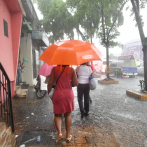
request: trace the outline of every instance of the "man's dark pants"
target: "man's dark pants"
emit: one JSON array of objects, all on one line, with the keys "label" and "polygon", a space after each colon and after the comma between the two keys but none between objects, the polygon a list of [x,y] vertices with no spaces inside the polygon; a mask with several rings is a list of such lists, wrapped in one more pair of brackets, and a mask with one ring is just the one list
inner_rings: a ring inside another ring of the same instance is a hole
[{"label": "man's dark pants", "polygon": [[[89,87],[89,83],[85,84],[78,84],[78,98],[80,110],[82,112],[88,113],[89,111],[89,92],[90,88]],[[83,94],[84,96],[84,108],[83,105]]]}]

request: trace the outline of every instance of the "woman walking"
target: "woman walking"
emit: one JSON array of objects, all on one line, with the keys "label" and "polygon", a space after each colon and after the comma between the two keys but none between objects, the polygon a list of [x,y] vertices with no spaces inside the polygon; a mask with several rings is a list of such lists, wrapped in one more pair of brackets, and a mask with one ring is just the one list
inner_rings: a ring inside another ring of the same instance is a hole
[{"label": "woman walking", "polygon": [[52,100],[53,104],[54,118],[55,125],[58,133],[57,136],[56,142],[57,142],[62,139],[62,134],[61,130],[62,126],[62,114],[64,114],[65,119],[66,137],[66,141],[68,142],[71,140],[72,136],[70,133],[71,124],[72,122],[71,113],[74,109],[74,95],[72,89],[71,80],[74,86],[76,86],[78,85],[78,83],[76,75],[74,69],[68,66],[68,65],[65,65],[61,66],[57,66],[52,68],[51,74],[49,78],[48,85],[48,94],[51,90],[52,86],[54,82],[54,80],[56,81],[56,85]]}]

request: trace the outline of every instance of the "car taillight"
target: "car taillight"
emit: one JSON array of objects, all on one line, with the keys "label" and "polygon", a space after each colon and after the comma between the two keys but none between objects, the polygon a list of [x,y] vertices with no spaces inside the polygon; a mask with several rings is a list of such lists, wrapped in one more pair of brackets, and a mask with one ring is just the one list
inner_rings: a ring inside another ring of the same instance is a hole
[{"label": "car taillight", "polygon": [[138,72],[138,67],[137,70]]},{"label": "car taillight", "polygon": [[123,69],[124,68],[121,68],[121,72]]}]

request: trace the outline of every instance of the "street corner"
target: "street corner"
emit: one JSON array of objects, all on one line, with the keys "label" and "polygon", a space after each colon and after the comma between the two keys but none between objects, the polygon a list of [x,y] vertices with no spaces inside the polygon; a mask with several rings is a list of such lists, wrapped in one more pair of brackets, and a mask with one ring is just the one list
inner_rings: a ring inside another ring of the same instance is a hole
[{"label": "street corner", "polygon": [[126,90],[126,94],[131,97],[133,97],[140,100],[147,100],[147,94],[143,93],[138,89],[136,90]]}]

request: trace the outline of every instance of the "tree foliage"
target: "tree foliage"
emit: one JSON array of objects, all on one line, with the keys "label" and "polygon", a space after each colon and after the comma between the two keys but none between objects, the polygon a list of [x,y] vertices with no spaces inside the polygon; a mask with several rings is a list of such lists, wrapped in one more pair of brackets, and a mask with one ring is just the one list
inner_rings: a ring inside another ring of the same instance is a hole
[{"label": "tree foliage", "polygon": [[87,39],[90,39],[88,38],[95,35],[101,40],[101,44],[106,47],[106,42],[110,41],[109,42],[109,46],[112,47],[119,45],[120,45],[117,41],[113,41],[119,36],[119,32],[117,31],[118,27],[122,25],[123,23],[123,16],[122,9],[126,1],[125,2],[122,0],[90,0],[92,1],[86,0],[67,0],[67,5],[68,5],[70,9],[74,11],[74,16],[75,20],[77,20],[78,24],[83,28],[87,35],[88,36]]},{"label": "tree foliage", "polygon": [[97,2],[94,0],[90,1],[100,10],[101,16],[101,21],[99,29],[100,29],[97,35],[100,39],[101,41],[101,43],[105,48],[108,44],[108,46],[113,48],[114,46],[121,45],[116,41],[114,40],[121,34],[118,32],[118,28],[122,25],[123,25],[123,20],[124,20],[123,16],[123,12],[122,11],[124,6],[127,1],[119,0],[97,0]]},{"label": "tree foliage", "polygon": [[[86,0],[74,0],[76,1],[70,0],[66,0],[68,8],[72,11],[73,14],[74,12],[74,19],[76,27],[76,29],[80,27],[85,38],[87,40],[93,37],[94,37],[94,35],[98,32],[99,28],[100,18],[99,12],[101,12],[93,5],[91,5],[90,1]],[[77,29],[77,33],[79,33],[78,31]],[[92,43],[92,40],[91,41]]]},{"label": "tree foliage", "polygon": [[84,40],[88,40],[93,37],[96,36],[101,40],[101,45],[106,46],[105,42],[109,42],[109,47],[113,47],[120,44],[119,43],[114,41],[119,34],[117,30],[117,28],[123,24],[123,18],[121,6],[124,4],[124,0],[90,0],[92,1],[86,0],[66,0],[66,3],[61,0],[34,0],[37,2],[39,9],[43,15],[43,20],[41,21],[46,32],[50,33],[50,37],[49,38],[51,43],[52,43],[58,40],[64,39],[64,34],[66,34],[68,38],[73,39],[74,37],[74,29],[76,29],[77,33],[80,34],[83,39]]},{"label": "tree foliage", "polygon": [[65,3],[61,0],[35,0],[35,1],[38,5],[38,7],[41,12],[43,16],[43,20],[40,21],[43,26],[43,27],[48,34],[49,32],[49,39],[50,43],[53,43],[59,40],[65,39],[64,38],[65,33],[69,38],[74,38],[73,25],[73,16],[69,13],[67,8],[66,7]]},{"label": "tree foliage", "polygon": [[[80,34],[83,40],[87,40],[91,38],[91,42],[92,42],[92,38],[94,35],[98,37],[101,43],[105,48],[106,46],[107,53],[107,57],[108,59],[109,51],[108,53],[109,47],[113,47],[121,44],[114,40],[119,36],[118,27],[122,25],[123,23],[123,15],[122,11],[125,4],[128,0],[74,0],[66,0],[66,3],[61,0],[35,0],[38,4],[39,8],[42,13],[44,17],[42,22],[45,30],[50,33],[52,33],[49,38],[52,43],[58,40],[64,39],[64,35],[65,33],[68,37],[73,39],[74,35],[74,29],[76,29],[77,33]],[[107,63],[109,67],[109,60]]]},{"label": "tree foliage", "polygon": [[92,38],[97,31],[99,27],[98,26],[100,21],[99,14],[99,10],[95,9],[93,5],[89,5],[92,4],[85,0],[74,0],[76,1],[67,0],[67,2],[63,2],[62,0],[45,0],[39,1],[41,0],[35,0],[35,2],[37,2],[39,10],[40,10],[43,15],[43,20],[40,21],[42,24],[46,32],[50,33],[50,35],[49,39],[52,44],[58,40],[64,39],[64,35],[66,34],[68,38],[73,39],[74,39],[74,29],[76,29],[77,33],[80,34],[83,40],[87,40],[91,37]]}]

